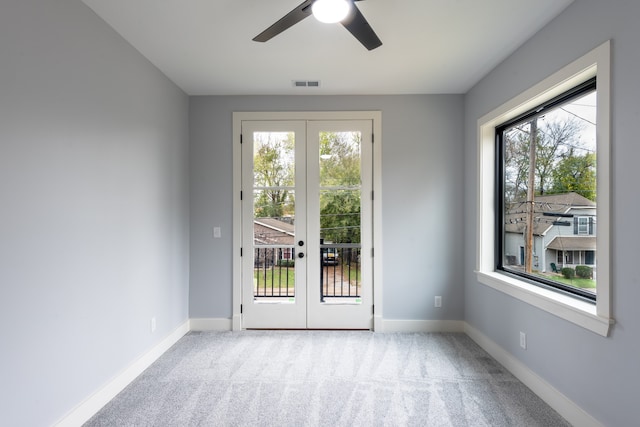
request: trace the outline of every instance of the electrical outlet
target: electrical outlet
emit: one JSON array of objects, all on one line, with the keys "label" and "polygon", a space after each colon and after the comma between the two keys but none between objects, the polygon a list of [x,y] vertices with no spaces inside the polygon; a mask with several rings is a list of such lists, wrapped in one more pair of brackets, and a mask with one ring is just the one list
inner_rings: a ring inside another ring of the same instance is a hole
[{"label": "electrical outlet", "polygon": [[527,345],[526,340],[526,333],[521,331],[520,334],[520,345],[522,349],[526,349]]},{"label": "electrical outlet", "polygon": [[440,296],[435,296],[434,303],[434,307],[438,308],[442,307],[442,297]]},{"label": "electrical outlet", "polygon": [[213,228],[213,237],[216,238],[221,238],[221,228],[216,226],[216,227]]},{"label": "electrical outlet", "polygon": [[156,317],[152,317],[150,323],[150,327],[151,333],[154,333],[156,329]]}]

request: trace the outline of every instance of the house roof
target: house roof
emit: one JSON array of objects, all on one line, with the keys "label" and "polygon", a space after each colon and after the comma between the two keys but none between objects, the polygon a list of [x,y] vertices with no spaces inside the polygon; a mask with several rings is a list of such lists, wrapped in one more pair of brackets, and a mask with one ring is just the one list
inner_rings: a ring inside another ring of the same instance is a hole
[{"label": "house roof", "polygon": [[274,230],[283,233],[293,236],[295,232],[295,225],[279,220],[275,218],[255,218],[254,223]]},{"label": "house roof", "polygon": [[293,245],[294,241],[295,226],[293,224],[273,218],[254,218],[254,243],[261,245]]},{"label": "house roof", "polygon": [[556,236],[547,246],[548,249],[563,250],[596,250],[596,237],[592,236]]},{"label": "house roof", "polygon": [[575,192],[571,192],[567,193],[538,196],[535,197],[536,202],[548,205],[551,211],[555,208],[561,211],[563,207],[571,208],[580,207],[595,207],[596,203]]},{"label": "house roof", "polygon": [[[554,222],[571,219],[561,217],[560,214],[567,214],[571,209],[592,208],[596,208],[596,203],[574,192],[539,196],[535,196],[534,220],[534,234],[539,235],[545,234],[554,224]],[[505,215],[505,232],[520,233],[524,232],[526,221],[526,201],[514,202]],[[549,214],[558,213],[557,217]]]}]

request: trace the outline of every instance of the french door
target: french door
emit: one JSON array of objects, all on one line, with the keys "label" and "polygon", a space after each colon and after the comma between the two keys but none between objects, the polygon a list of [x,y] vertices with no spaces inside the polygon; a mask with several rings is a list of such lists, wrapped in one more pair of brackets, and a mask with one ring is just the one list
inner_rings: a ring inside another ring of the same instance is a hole
[{"label": "french door", "polygon": [[247,328],[303,328],[370,329],[372,318],[372,182],[373,175],[372,120],[318,121],[242,121],[242,327]]}]

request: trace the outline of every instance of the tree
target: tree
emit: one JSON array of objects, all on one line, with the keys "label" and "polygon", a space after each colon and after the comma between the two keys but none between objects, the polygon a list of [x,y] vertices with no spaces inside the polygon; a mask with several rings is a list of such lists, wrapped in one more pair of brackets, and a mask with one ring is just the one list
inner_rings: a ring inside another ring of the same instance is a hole
[{"label": "tree", "polygon": [[361,138],[359,133],[343,132],[339,133],[329,132],[323,132],[320,136],[320,185],[323,189],[320,194],[321,238],[336,243],[360,243],[360,222],[361,204],[360,195],[361,187],[360,166]]},{"label": "tree", "polygon": [[254,217],[282,217],[288,215],[293,215],[294,197],[286,187],[293,186],[295,169],[294,160],[294,136],[291,132],[286,134],[272,133],[261,133],[256,135],[254,143],[254,162],[253,166],[254,178],[254,187],[259,187],[256,191],[254,205]]},{"label": "tree", "polygon": [[596,155],[593,153],[588,153],[584,155],[575,155],[574,151],[572,148],[567,155],[563,157],[553,171],[553,179],[554,185],[552,189],[552,193],[562,194],[560,193],[574,192],[581,195],[589,200],[596,201]]},{"label": "tree", "polygon": [[360,243],[360,194],[359,190],[348,190],[346,191],[335,191],[321,195],[321,238],[334,243]]},{"label": "tree", "polygon": [[536,152],[536,178],[537,182],[536,195],[544,195],[553,184],[552,177],[559,160],[563,157],[568,150],[573,150],[572,146],[580,146],[579,136],[584,127],[582,122],[572,116],[562,120],[552,117],[547,120],[545,116],[539,119],[538,134]]},{"label": "tree", "polygon": [[[361,185],[361,137],[359,133],[349,132],[321,132],[320,137],[320,216],[321,238],[336,243],[360,243]],[[254,136],[254,186],[255,190],[254,217],[269,217],[280,218],[294,215],[294,194],[286,188],[294,187],[295,160],[294,149],[294,134],[265,133]]]},{"label": "tree", "polygon": [[504,137],[505,141],[505,199],[509,202],[513,202],[525,200],[528,186],[527,182],[529,166],[529,153],[530,149],[529,132],[529,123],[511,128],[505,131]]},{"label": "tree", "polygon": [[322,132],[320,136],[320,155],[321,159],[320,168],[320,186],[359,186],[361,181],[360,172],[360,153],[361,137],[358,133],[344,132],[339,133],[329,132]]},{"label": "tree", "polygon": [[[554,193],[557,191],[556,179],[562,179],[562,175],[556,169],[566,157],[576,149],[581,149],[583,144],[579,138],[585,126],[581,121],[572,116],[564,117],[553,114],[537,118],[537,130],[536,135],[534,192],[536,196],[547,194],[552,188]],[[513,202],[517,203],[526,199],[530,160],[530,136],[531,122],[526,122],[504,130],[505,149],[505,199],[507,203]]]}]

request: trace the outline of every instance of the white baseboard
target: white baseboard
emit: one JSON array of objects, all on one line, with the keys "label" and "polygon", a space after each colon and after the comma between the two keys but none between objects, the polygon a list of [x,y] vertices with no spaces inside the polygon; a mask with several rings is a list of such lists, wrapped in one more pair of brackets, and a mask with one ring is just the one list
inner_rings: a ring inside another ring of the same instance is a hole
[{"label": "white baseboard", "polygon": [[181,338],[189,331],[189,321],[186,321],[158,344],[138,359],[131,365],[107,384],[82,402],[55,425],[59,427],[76,427],[81,425],[87,421],[119,393]]},{"label": "white baseboard", "polygon": [[381,324],[382,327],[380,331],[376,330],[378,332],[390,333],[393,332],[464,332],[464,322],[456,320],[400,320],[382,319]]},{"label": "white baseboard", "polygon": [[544,401],[561,415],[572,425],[584,427],[604,427],[601,423],[539,376],[516,358],[478,330],[465,322],[464,325],[464,332],[474,341]]},{"label": "white baseboard", "polygon": [[190,331],[232,331],[232,319],[220,318],[195,318],[190,320]]}]

